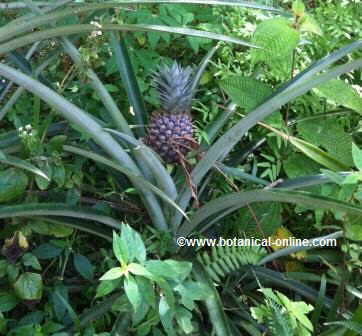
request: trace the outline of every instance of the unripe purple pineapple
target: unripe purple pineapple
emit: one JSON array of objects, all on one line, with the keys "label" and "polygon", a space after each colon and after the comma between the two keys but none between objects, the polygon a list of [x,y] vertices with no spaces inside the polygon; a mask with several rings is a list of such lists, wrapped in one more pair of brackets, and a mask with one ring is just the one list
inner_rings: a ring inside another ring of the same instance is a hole
[{"label": "unripe purple pineapple", "polygon": [[177,163],[190,151],[193,143],[193,126],[190,114],[191,103],[193,95],[192,84],[192,71],[191,67],[182,68],[176,61],[170,66],[166,66],[160,67],[153,77],[153,85],[158,92],[161,105],[161,109],[152,113],[148,129],[148,134],[144,141],[157,152],[166,163]]}]

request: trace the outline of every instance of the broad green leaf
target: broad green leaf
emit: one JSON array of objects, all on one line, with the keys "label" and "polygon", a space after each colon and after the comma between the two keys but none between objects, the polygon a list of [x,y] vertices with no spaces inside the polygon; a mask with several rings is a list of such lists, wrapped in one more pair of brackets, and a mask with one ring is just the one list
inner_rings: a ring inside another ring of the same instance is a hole
[{"label": "broad green leaf", "polygon": [[2,312],[6,312],[11,310],[18,304],[19,300],[14,294],[8,291],[1,291],[0,294],[0,313]]},{"label": "broad green leaf", "polygon": [[43,172],[44,171],[47,177],[48,178],[43,178],[45,177],[37,175],[35,176],[35,180],[37,187],[41,190],[46,190],[49,186],[50,185],[53,171],[52,166],[50,166],[48,162],[43,162],[42,160],[39,164],[39,165]]},{"label": "broad green leaf", "polygon": [[100,283],[97,288],[95,298],[103,297],[104,296],[111,293],[112,292],[117,288],[120,287],[121,282],[121,278],[116,278],[118,279],[110,280],[105,280]]},{"label": "broad green leaf", "polygon": [[150,280],[145,278],[146,277],[137,276],[135,279],[137,283],[139,289],[142,295],[143,300],[150,306],[154,308],[156,308],[156,300],[155,289],[153,284]]},{"label": "broad green leaf", "polygon": [[356,144],[352,143],[352,155],[354,163],[357,169],[358,168],[361,172],[362,170],[362,150],[358,148]]},{"label": "broad green leaf", "polygon": [[17,169],[13,168],[9,168],[0,172],[0,203],[8,202],[17,198],[21,196],[25,191],[28,184],[28,177],[21,171]]},{"label": "broad green leaf", "polygon": [[127,246],[128,252],[128,262],[126,263],[132,262],[136,259],[137,260],[141,263],[143,263],[146,259],[146,249],[143,242],[141,237],[138,232],[137,232],[128,225],[124,224],[122,225],[121,234],[121,241],[122,239],[124,245]]},{"label": "broad green leaf", "polygon": [[141,303],[141,299],[142,295],[139,290],[139,288],[136,281],[134,277],[130,275],[124,279],[124,289],[127,296],[135,312],[137,312],[138,309]]},{"label": "broad green leaf", "polygon": [[27,253],[22,256],[22,261],[25,266],[29,266],[34,268],[35,270],[40,271],[42,270],[42,268],[36,256],[31,253]]},{"label": "broad green leaf", "polygon": [[175,287],[175,291],[179,292],[181,296],[181,302],[187,309],[191,310],[195,309],[195,305],[194,301],[199,300],[206,300],[210,295],[211,297],[212,293],[208,287],[205,284],[193,281],[187,281],[187,282],[180,284],[179,285]]},{"label": "broad green leaf", "polygon": [[249,112],[262,103],[272,92],[271,86],[265,83],[259,81],[253,78],[239,75],[235,76],[235,75],[225,79],[221,83],[222,87],[236,104],[240,107],[244,108],[248,112]]},{"label": "broad green leaf", "polygon": [[148,271],[145,267],[139,264],[133,263],[132,263],[127,266],[127,270],[131,273],[135,275],[141,276],[145,277],[149,279],[153,279],[154,278],[153,274]]},{"label": "broad green leaf", "polygon": [[127,244],[127,242],[123,237],[123,236],[124,235],[120,236],[114,231],[113,232],[113,243],[112,241],[113,247],[113,251],[116,257],[121,264],[124,265],[128,264],[130,258],[129,247]]},{"label": "broad green leaf", "polygon": [[79,273],[82,277],[88,280],[92,280],[94,274],[93,267],[88,258],[84,256],[79,254],[75,254],[73,258],[74,267]]},{"label": "broad green leaf", "polygon": [[159,314],[161,321],[162,325],[166,332],[168,336],[174,336],[176,335],[175,330],[173,325],[173,321],[174,313],[171,309],[166,300],[165,297],[161,297],[159,304]]},{"label": "broad green leaf", "polygon": [[31,252],[39,259],[50,259],[54,258],[58,256],[62,253],[63,249],[53,245],[53,244],[48,243],[44,243],[40,245],[34,250]]},{"label": "broad green leaf", "polygon": [[45,220],[39,220],[35,219],[28,222],[28,227],[33,231],[39,234],[44,235],[48,235],[53,236],[58,238],[62,238],[70,236],[74,231],[72,228],[65,225],[60,224],[54,225],[56,223],[51,223]]},{"label": "broad green leaf", "polygon": [[38,300],[42,298],[43,285],[42,278],[40,274],[28,272],[22,273],[14,284],[15,293],[23,300]]},{"label": "broad green leaf", "polygon": [[180,283],[185,280],[185,279],[190,273],[193,265],[189,262],[178,261],[172,260],[150,260],[145,262],[145,266],[148,271],[157,276],[163,278],[175,281],[175,282]]},{"label": "broad green leaf", "polygon": [[273,19],[266,20],[259,24],[256,29],[252,38],[253,43],[262,48],[263,49],[256,49],[251,51],[252,62],[253,64],[260,63],[264,63],[268,65],[272,71],[285,78],[290,72],[292,65],[293,50],[297,47],[300,37],[298,31],[294,29],[289,21],[284,18],[271,18]]},{"label": "broad green leaf", "polygon": [[283,160],[283,167],[286,173],[289,178],[296,178],[302,176],[317,175],[320,171],[320,165],[303,154],[299,153],[293,153],[287,157],[286,160]]},{"label": "broad green leaf", "polygon": [[333,79],[319,86],[315,89],[316,93],[320,95],[330,101],[338,105],[341,105],[349,108],[361,114],[362,114],[362,97],[358,93],[353,87],[342,80],[338,79]]},{"label": "broad green leaf", "polygon": [[107,271],[99,280],[112,280],[117,279],[123,276],[124,274],[121,268],[119,267],[114,267]]},{"label": "broad green leaf", "polygon": [[66,294],[65,298],[59,290],[55,290],[54,292],[54,296],[59,300],[59,304],[63,306],[68,313],[70,318],[72,319],[74,324],[77,326],[79,326],[79,318],[77,314],[69,302],[68,296]]},{"label": "broad green leaf", "polygon": [[60,164],[52,167],[52,180],[53,180],[57,183],[58,187],[63,187],[66,182],[66,171],[64,165]]},{"label": "broad green leaf", "polygon": [[186,309],[182,307],[178,307],[176,310],[176,315],[175,315],[177,322],[182,330],[185,334],[190,334],[194,329],[193,325],[192,324],[192,313]]}]

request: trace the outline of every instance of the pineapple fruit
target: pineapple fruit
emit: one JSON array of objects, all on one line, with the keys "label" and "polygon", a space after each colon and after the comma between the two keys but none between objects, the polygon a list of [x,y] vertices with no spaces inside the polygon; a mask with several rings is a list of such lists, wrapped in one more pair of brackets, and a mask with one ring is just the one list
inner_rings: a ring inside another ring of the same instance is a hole
[{"label": "pineapple fruit", "polygon": [[160,67],[153,77],[153,85],[158,93],[161,105],[161,109],[152,113],[148,127],[148,134],[145,139],[145,143],[151,147],[167,163],[179,163],[190,150],[195,142],[193,139],[193,124],[190,114],[191,102],[193,97],[192,82],[192,78],[193,72],[191,67],[182,68],[176,61],[170,66],[166,66]]}]

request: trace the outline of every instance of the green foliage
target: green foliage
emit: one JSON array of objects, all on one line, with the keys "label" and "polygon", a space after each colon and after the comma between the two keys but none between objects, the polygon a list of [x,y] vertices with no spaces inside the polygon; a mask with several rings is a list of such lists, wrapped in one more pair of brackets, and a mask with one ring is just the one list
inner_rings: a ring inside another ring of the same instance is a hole
[{"label": "green foliage", "polygon": [[21,275],[14,284],[15,293],[17,294],[20,299],[25,300],[40,300],[42,296],[43,287],[41,275],[36,273],[25,272]]},{"label": "green foliage", "polygon": [[246,110],[246,112],[249,112],[262,103],[265,98],[269,96],[272,92],[272,88],[267,84],[259,81],[255,79],[242,76],[233,76],[228,78],[221,83],[222,88],[226,91],[233,101]]},{"label": "green foliage", "polygon": [[334,104],[344,106],[353,110],[361,114],[362,114],[362,98],[354,88],[349,84],[341,80],[335,79],[323,84],[315,89],[316,92],[323,97]]},{"label": "green foliage", "polygon": [[[177,321],[182,333],[190,333],[194,329],[191,323],[192,316],[191,311],[196,308],[194,301],[204,300],[209,295],[207,289],[200,284],[190,279],[190,274],[192,267],[192,263],[172,260],[147,260],[144,244],[139,234],[127,225],[123,224],[120,236],[113,232],[113,251],[122,267],[114,267],[107,271],[100,279],[102,283],[98,286],[96,297],[100,297],[108,294],[117,289],[121,282],[117,281],[124,276],[123,285],[125,294],[133,309],[133,321],[136,325],[142,322],[147,314],[157,314],[157,319],[145,329],[145,325],[141,324],[137,329],[142,333],[153,328],[160,322],[168,335],[180,334],[174,330],[174,321]],[[156,299],[155,288],[161,293],[161,298]],[[176,293],[181,297],[176,300]]]},{"label": "green foliage", "polygon": [[[0,268],[0,335],[108,336],[113,335],[263,335],[325,335],[337,330],[349,336],[355,334],[361,321],[359,317],[361,240],[362,160],[360,128],[361,53],[359,8],[357,2],[284,0],[228,1],[128,1],[101,3],[28,1],[0,5],[0,118],[3,124],[0,139],[0,220],[2,224]],[[191,112],[198,136],[189,156],[178,165],[165,165],[143,142],[148,116],[160,106],[155,90],[150,87],[152,75],[160,64],[169,64],[176,59],[181,65],[196,68],[198,85]],[[330,236],[345,239],[334,248],[292,247],[267,254],[267,249],[259,247],[212,247],[198,252],[195,245],[182,248],[176,245],[177,237],[192,238],[202,235],[230,240],[253,237],[265,238],[281,228],[301,239],[321,236],[320,230],[336,231]],[[261,296],[255,289],[274,285],[280,292],[264,289]],[[316,307],[312,325],[307,316],[312,304]],[[303,189],[307,191],[286,191],[277,188]]]},{"label": "green foliage", "polygon": [[9,168],[0,172],[0,203],[8,202],[18,198],[23,195],[27,187],[29,180],[26,174],[18,169],[13,168]]},{"label": "green foliage", "polygon": [[251,308],[252,316],[260,323],[266,323],[271,335],[275,336],[278,335],[293,335],[308,336],[312,335],[313,329],[312,324],[306,315],[313,310],[313,306],[309,305],[304,302],[294,302],[289,299],[283,294],[277,291],[274,291],[270,288],[263,288],[258,290],[265,296],[265,304],[262,304],[257,307]]}]

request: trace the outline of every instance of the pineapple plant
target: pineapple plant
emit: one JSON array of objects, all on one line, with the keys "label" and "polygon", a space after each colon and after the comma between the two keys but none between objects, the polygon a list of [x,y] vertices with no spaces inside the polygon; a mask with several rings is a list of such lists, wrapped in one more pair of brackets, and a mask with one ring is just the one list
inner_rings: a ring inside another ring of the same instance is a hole
[{"label": "pineapple plant", "polygon": [[194,91],[192,87],[193,72],[191,67],[183,67],[175,61],[171,66],[165,65],[161,67],[154,73],[152,86],[157,90],[162,108],[153,112],[148,127],[148,134],[145,139],[145,143],[151,147],[167,163],[180,163],[185,156],[192,148],[195,143],[193,136],[193,125],[190,113],[192,99]]}]

